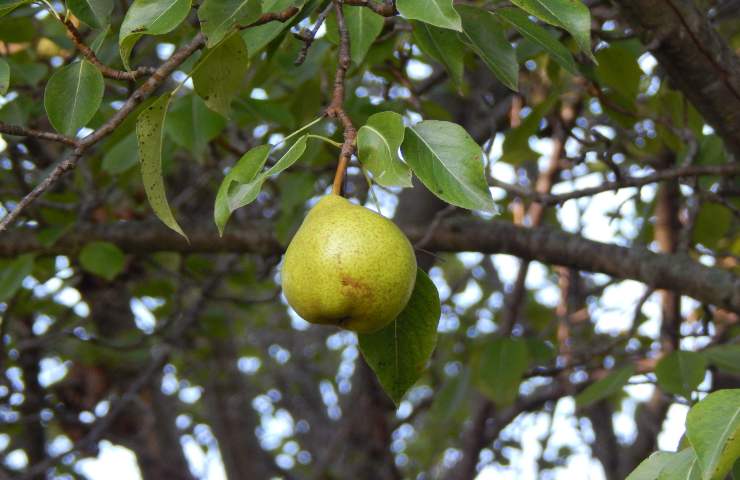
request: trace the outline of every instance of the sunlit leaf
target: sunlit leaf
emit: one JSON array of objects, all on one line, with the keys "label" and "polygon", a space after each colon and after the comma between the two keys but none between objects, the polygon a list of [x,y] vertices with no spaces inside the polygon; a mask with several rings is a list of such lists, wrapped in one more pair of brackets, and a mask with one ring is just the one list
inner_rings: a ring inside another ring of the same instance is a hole
[{"label": "sunlit leaf", "polygon": [[407,128],[402,150],[406,162],[429,190],[442,199],[454,205],[473,210],[493,211],[495,207],[485,177],[481,149],[464,129],[456,124],[448,122],[428,120]]},{"label": "sunlit leaf", "polygon": [[740,456],[740,389],[714,391],[691,408],[687,416],[686,424],[687,436],[696,454],[703,473],[702,480],[720,480],[724,479]]},{"label": "sunlit leaf", "polygon": [[261,145],[246,152],[224,178],[217,192],[214,209],[214,220],[222,236],[226,224],[231,214],[231,210],[228,203],[228,193],[233,184],[242,184],[251,182],[257,175],[265,164],[271,149],[270,145]]},{"label": "sunlit leaf", "polygon": [[461,21],[459,15],[454,9],[452,0],[396,0],[396,6],[400,14],[406,18],[413,20],[418,20],[438,27],[460,31],[462,30]]},{"label": "sunlit leaf", "polygon": [[380,112],[369,117],[367,123],[359,129],[357,138],[358,154],[361,163],[372,173],[374,181],[384,186],[394,186],[411,187],[411,173],[408,167],[398,158],[398,152],[404,138],[405,129],[402,116],[394,112]]},{"label": "sunlit leaf", "polygon": [[578,69],[571,53],[558,39],[544,28],[538,25],[531,20],[521,10],[514,8],[502,8],[495,11],[495,15],[513,27],[524,37],[530,40],[543,48],[550,54],[552,58],[568,71],[574,74],[578,74]]},{"label": "sunlit leaf", "polygon": [[137,41],[144,35],[160,35],[170,32],[180,24],[187,16],[191,7],[191,0],[135,0],[128,10],[121,25],[119,33],[119,45],[120,55],[124,65],[129,69],[129,58],[132,50]]},{"label": "sunlit leaf", "polygon": [[590,38],[591,22],[590,10],[579,0],[512,0],[512,3],[518,6],[530,14],[535,16],[553,25],[558,26],[566,30],[571,34],[582,51],[591,56],[591,42]]},{"label": "sunlit leaf", "polygon": [[91,119],[98,109],[102,101],[104,92],[104,81],[102,75],[98,69],[85,59],[63,67],[53,74],[47,83],[44,95],[44,105],[50,122],[56,130],[66,135],[73,135]]}]

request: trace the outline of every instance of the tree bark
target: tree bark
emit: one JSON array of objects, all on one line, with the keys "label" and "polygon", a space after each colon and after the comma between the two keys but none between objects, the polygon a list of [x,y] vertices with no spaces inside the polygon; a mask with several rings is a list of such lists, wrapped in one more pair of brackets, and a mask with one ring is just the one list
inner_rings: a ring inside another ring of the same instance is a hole
[{"label": "tree bark", "polygon": [[615,0],[622,10],[626,19],[668,74],[672,83],[680,89],[724,141],[729,151],[740,160],[740,59],[711,25],[706,16],[699,11],[692,0]]},{"label": "tree bark", "polygon": [[[658,254],[639,246],[625,247],[595,241],[547,227],[529,229],[516,226],[504,221],[483,221],[471,218],[445,220],[433,231],[425,248],[433,251],[454,252],[474,251],[489,254],[502,253],[585,271],[605,273],[614,277],[639,281],[655,288],[668,289],[740,314],[740,278],[728,271],[705,266],[682,254]],[[197,252],[231,252],[267,254],[280,254],[284,247],[275,239],[273,226],[267,222],[254,222],[233,228],[222,237],[210,228],[191,228],[190,243],[158,222],[127,222],[113,225],[82,225],[50,247],[41,246],[35,236],[24,230],[18,230],[0,236],[0,257],[16,256],[22,253],[35,252],[42,254],[74,254],[87,242],[98,240],[115,243],[126,253],[150,253],[154,251]],[[427,236],[429,228],[428,224],[400,225],[413,243]]]}]

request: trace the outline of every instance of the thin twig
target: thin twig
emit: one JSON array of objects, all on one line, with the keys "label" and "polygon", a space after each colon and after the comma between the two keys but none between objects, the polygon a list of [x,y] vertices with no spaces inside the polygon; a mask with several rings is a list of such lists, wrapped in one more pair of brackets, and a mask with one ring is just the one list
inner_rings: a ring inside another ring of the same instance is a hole
[{"label": "thin twig", "polygon": [[10,135],[28,137],[34,137],[40,139],[57,142],[73,147],[77,147],[79,144],[78,140],[64,135],[52,132],[38,130],[10,124],[4,122],[0,122],[0,133],[4,133]]},{"label": "thin twig", "polygon": [[735,176],[740,175],[740,164],[736,163],[727,163],[729,164],[692,166],[663,170],[644,177],[627,177],[619,181],[606,182],[600,185],[558,195],[538,193],[518,186],[493,179],[491,181],[492,185],[502,189],[514,195],[546,205],[554,205],[561,204],[568,200],[590,196],[609,191],[633,187],[638,187],[670,179],[685,177],[710,176]]},{"label": "thin twig", "polygon": [[321,26],[324,22],[333,6],[330,2],[325,9],[319,15],[316,22],[310,31],[306,33],[300,32],[302,33],[296,35],[304,44],[299,54],[294,63],[297,67],[301,65],[305,62],[309,50]]},{"label": "thin twig", "polygon": [[398,14],[398,12],[393,1],[380,4],[376,3],[371,0],[344,0],[344,4],[355,6],[362,6],[366,7],[370,9],[377,14],[386,17],[390,17]]},{"label": "thin twig", "polygon": [[120,80],[130,80],[132,81],[147,75],[153,74],[156,71],[154,67],[141,66],[132,71],[126,71],[114,69],[106,65],[99,59],[95,53],[84,41],[81,34],[70,18],[60,19],[66,28],[69,35],[79,52],[102,73],[103,76],[113,79]]}]

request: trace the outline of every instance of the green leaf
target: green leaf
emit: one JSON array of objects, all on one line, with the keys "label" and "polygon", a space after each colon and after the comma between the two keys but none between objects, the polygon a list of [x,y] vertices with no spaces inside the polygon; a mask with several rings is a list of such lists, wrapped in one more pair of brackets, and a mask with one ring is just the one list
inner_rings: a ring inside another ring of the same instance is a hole
[{"label": "green leaf", "polygon": [[22,43],[34,41],[37,25],[31,17],[25,16],[12,16],[0,20],[0,41],[11,43]]},{"label": "green leaf", "polygon": [[720,345],[704,350],[702,353],[709,362],[711,364],[724,371],[740,375],[740,345]]},{"label": "green leaf", "polygon": [[702,480],[720,480],[724,479],[740,456],[740,389],[714,391],[691,408],[687,416],[686,424],[687,436],[697,456],[703,472]]},{"label": "green leaf", "polygon": [[110,18],[114,5],[113,0],[67,0],[67,4],[70,10],[81,20],[91,27],[97,27],[102,28],[110,23]]},{"label": "green leaf", "polygon": [[655,480],[659,477],[660,473],[667,464],[671,462],[673,458],[678,454],[674,452],[668,452],[660,451],[652,454],[646,459],[640,463],[636,469],[625,479],[628,480]]},{"label": "green leaf", "polygon": [[138,39],[144,35],[161,35],[169,32],[176,28],[187,16],[191,7],[191,0],[136,0],[129,8],[121,25],[119,35],[119,50],[124,66],[129,69],[129,58],[132,50]]},{"label": "green leaf", "polygon": [[454,205],[473,210],[494,211],[495,207],[485,177],[481,149],[462,127],[450,122],[427,120],[407,128],[402,150],[406,162],[427,188],[440,198]]},{"label": "green leaf", "polygon": [[458,88],[462,85],[462,81],[464,69],[463,56],[461,53],[463,46],[455,32],[445,29],[433,26],[422,22],[412,22],[413,28],[413,36],[415,42],[423,52],[443,65],[448,72],[450,77]]},{"label": "green leaf", "polygon": [[[360,6],[353,6],[345,5],[344,10],[345,22],[349,33],[350,39],[351,57],[353,62],[357,65],[361,64],[374,41],[378,36],[382,30],[384,23],[383,17],[375,13],[371,9]],[[339,44],[339,36],[336,15],[329,16],[326,23],[327,39],[335,44]]]},{"label": "green leaf", "polygon": [[32,0],[0,0],[0,17],[4,16],[11,12],[15,9],[23,5],[31,3]]},{"label": "green leaf", "polygon": [[661,359],[656,366],[655,371],[659,385],[667,392],[684,396],[690,398],[691,393],[704,379],[706,367],[706,359],[699,353],[688,351],[674,351]]},{"label": "green leaf", "polygon": [[214,219],[219,231],[221,236],[231,214],[228,202],[228,193],[233,183],[242,184],[251,182],[257,175],[263,167],[271,150],[271,145],[261,145],[250,150],[243,155],[225,177],[218,190],[216,197],[214,209]]},{"label": "green leaf", "polygon": [[249,59],[246,46],[242,37],[238,35],[233,35],[204,53],[202,59],[196,67],[192,77],[195,91],[200,95],[210,109],[226,117],[230,115],[232,101],[242,89],[242,85],[249,67]]},{"label": "green leaf", "polygon": [[403,141],[405,128],[403,122],[403,117],[399,114],[390,111],[375,114],[369,117],[366,124],[359,129],[357,138],[358,154],[361,163],[372,173],[374,181],[381,185],[389,187],[394,186],[408,187],[412,186],[410,169],[399,159],[398,152]]},{"label": "green leaf", "polygon": [[167,200],[162,170],[162,150],[165,119],[170,100],[170,94],[165,94],[160,97],[149,106],[143,110],[137,119],[136,128],[139,150],[139,156],[144,187],[149,203],[157,217],[167,226],[187,239],[187,237],[175,219],[172,213]]},{"label": "green leaf", "polygon": [[400,14],[408,19],[417,20],[442,28],[450,29],[458,31],[462,31],[462,27],[460,18],[453,6],[453,0],[396,0],[396,6]]},{"label": "green leaf", "polygon": [[112,175],[117,175],[125,172],[137,164],[137,151],[138,143],[135,134],[131,133],[122,140],[117,143],[105,153],[102,161],[101,168],[108,173]]},{"label": "green leaf", "polygon": [[740,457],[735,463],[732,472],[732,476],[733,480],[740,480]]},{"label": "green leaf", "polygon": [[462,19],[463,30],[462,37],[503,84],[512,90],[517,91],[519,67],[514,49],[507,39],[505,29],[493,14],[483,9],[459,4],[456,8]]},{"label": "green leaf", "polygon": [[202,156],[209,142],[220,134],[226,125],[225,118],[215,113],[209,109],[201,98],[195,95],[186,95],[178,98],[174,101],[172,107],[167,115],[165,130],[169,137],[176,143],[186,149],[198,159]]},{"label": "green leaf", "polygon": [[207,36],[207,45],[209,48],[214,46],[227,36],[237,25],[247,25],[258,19],[261,13],[261,5],[259,0],[205,0],[198,10],[198,17],[200,21],[202,32]]},{"label": "green leaf", "polygon": [[385,19],[368,8],[360,6],[348,7],[344,7],[345,21],[350,37],[351,58],[356,65],[361,64],[370,48],[383,29]]},{"label": "green leaf", "polygon": [[79,259],[82,268],[89,272],[111,281],[123,270],[125,258],[123,252],[114,244],[107,242],[92,242],[85,245],[80,252]]},{"label": "green leaf", "polygon": [[512,338],[496,338],[487,344],[481,354],[477,371],[477,382],[482,393],[497,405],[502,406],[510,405],[515,401],[523,375],[526,371],[529,363],[529,356],[527,346],[523,340]]},{"label": "green leaf", "polygon": [[[250,58],[259,52],[273,40],[279,36],[285,29],[289,27],[290,22],[268,22],[268,23],[244,30],[241,34],[248,47],[248,51]],[[271,12],[279,12],[291,6],[302,7],[306,0],[263,0],[262,5],[262,10],[264,13]]]},{"label": "green leaf", "polygon": [[44,96],[44,105],[50,122],[56,130],[66,135],[72,136],[93,117],[101,104],[104,92],[104,81],[102,75],[98,69],[85,59],[61,68],[50,78],[46,86]]},{"label": "green leaf", "polygon": [[24,279],[32,273],[34,262],[34,256],[30,254],[26,254],[18,257],[8,264],[4,265],[0,272],[0,303],[5,302],[12,298],[21,287]]},{"label": "green leaf", "polygon": [[635,370],[633,366],[629,365],[613,371],[604,378],[590,385],[575,397],[577,407],[584,408],[613,395],[620,392],[634,374]]},{"label": "green leaf", "polygon": [[272,176],[278,174],[291,166],[302,156],[305,151],[308,137],[303,134],[271,168],[257,176],[255,179],[248,183],[240,185],[234,189],[233,193],[228,193],[228,203],[231,212],[252,202],[256,199],[265,181]]},{"label": "green leaf", "polygon": [[702,480],[701,469],[698,463],[696,455],[692,448],[687,448],[670,457],[657,478],[659,480]]},{"label": "green leaf", "polygon": [[694,225],[693,233],[694,241],[712,249],[716,248],[720,242],[724,239],[732,224],[733,219],[733,215],[731,211],[723,205],[714,203],[704,203],[700,209]]},{"label": "green leaf", "polygon": [[574,59],[571,53],[558,39],[545,29],[530,20],[527,15],[520,10],[515,8],[503,8],[495,10],[495,15],[503,20],[516,29],[523,37],[528,39],[540,46],[551,55],[555,61],[568,71],[574,74],[579,74],[578,69]]},{"label": "green leaf", "polygon": [[10,82],[10,67],[8,63],[4,59],[0,58],[0,95],[4,95],[8,91]]},{"label": "green leaf", "polygon": [[411,386],[416,382],[424,371],[436,345],[437,339],[437,327],[441,312],[439,296],[436,287],[429,277],[422,270],[418,268],[415,286],[408,304],[395,320],[379,331],[371,334],[358,334],[359,346],[363,356],[378,378],[385,391],[397,405]]},{"label": "green leaf", "polygon": [[579,0],[512,0],[512,3],[518,6],[528,13],[537,17],[552,25],[560,27],[568,31],[573,37],[581,50],[592,57],[590,36],[591,20],[589,9]]},{"label": "green leaf", "polygon": [[642,51],[642,47],[635,41],[627,42],[611,42],[608,47],[600,50],[596,55],[598,62],[595,72],[600,84],[609,88],[617,97],[625,108],[634,109],[634,103],[640,91],[640,84],[643,73],[638,63],[638,58]]}]

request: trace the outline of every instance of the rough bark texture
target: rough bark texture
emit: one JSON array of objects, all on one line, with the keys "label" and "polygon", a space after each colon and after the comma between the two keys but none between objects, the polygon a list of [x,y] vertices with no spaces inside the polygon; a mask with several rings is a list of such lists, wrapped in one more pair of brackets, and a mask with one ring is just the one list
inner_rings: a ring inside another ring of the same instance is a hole
[{"label": "rough bark texture", "polygon": [[[672,290],[692,297],[698,300],[740,313],[740,278],[727,271],[704,266],[685,255],[677,254],[659,254],[637,246],[629,248],[595,241],[547,227],[528,229],[500,221],[482,221],[469,218],[442,221],[429,238],[425,248],[433,251],[456,252],[473,251],[489,254],[502,253],[585,271],[604,273],[615,277],[640,281],[652,287]],[[115,243],[125,252],[138,253],[166,250],[181,252],[228,252],[274,254],[282,252],[283,248],[273,234],[274,229],[269,223],[256,223],[235,228],[220,238],[215,231],[204,228],[191,228],[190,244],[176,233],[157,223],[128,222],[107,226],[83,225],[61,239],[51,247],[42,247],[34,237],[23,231],[15,231],[0,237],[0,256],[12,256],[31,251],[50,254],[69,254],[77,252],[84,243],[97,240]],[[429,224],[401,226],[413,243],[426,236],[429,228]]]},{"label": "rough bark texture", "polygon": [[671,80],[686,96],[723,139],[736,158],[740,158],[740,60],[691,0],[614,0],[622,9],[631,27],[636,30],[650,50],[668,74]]}]

